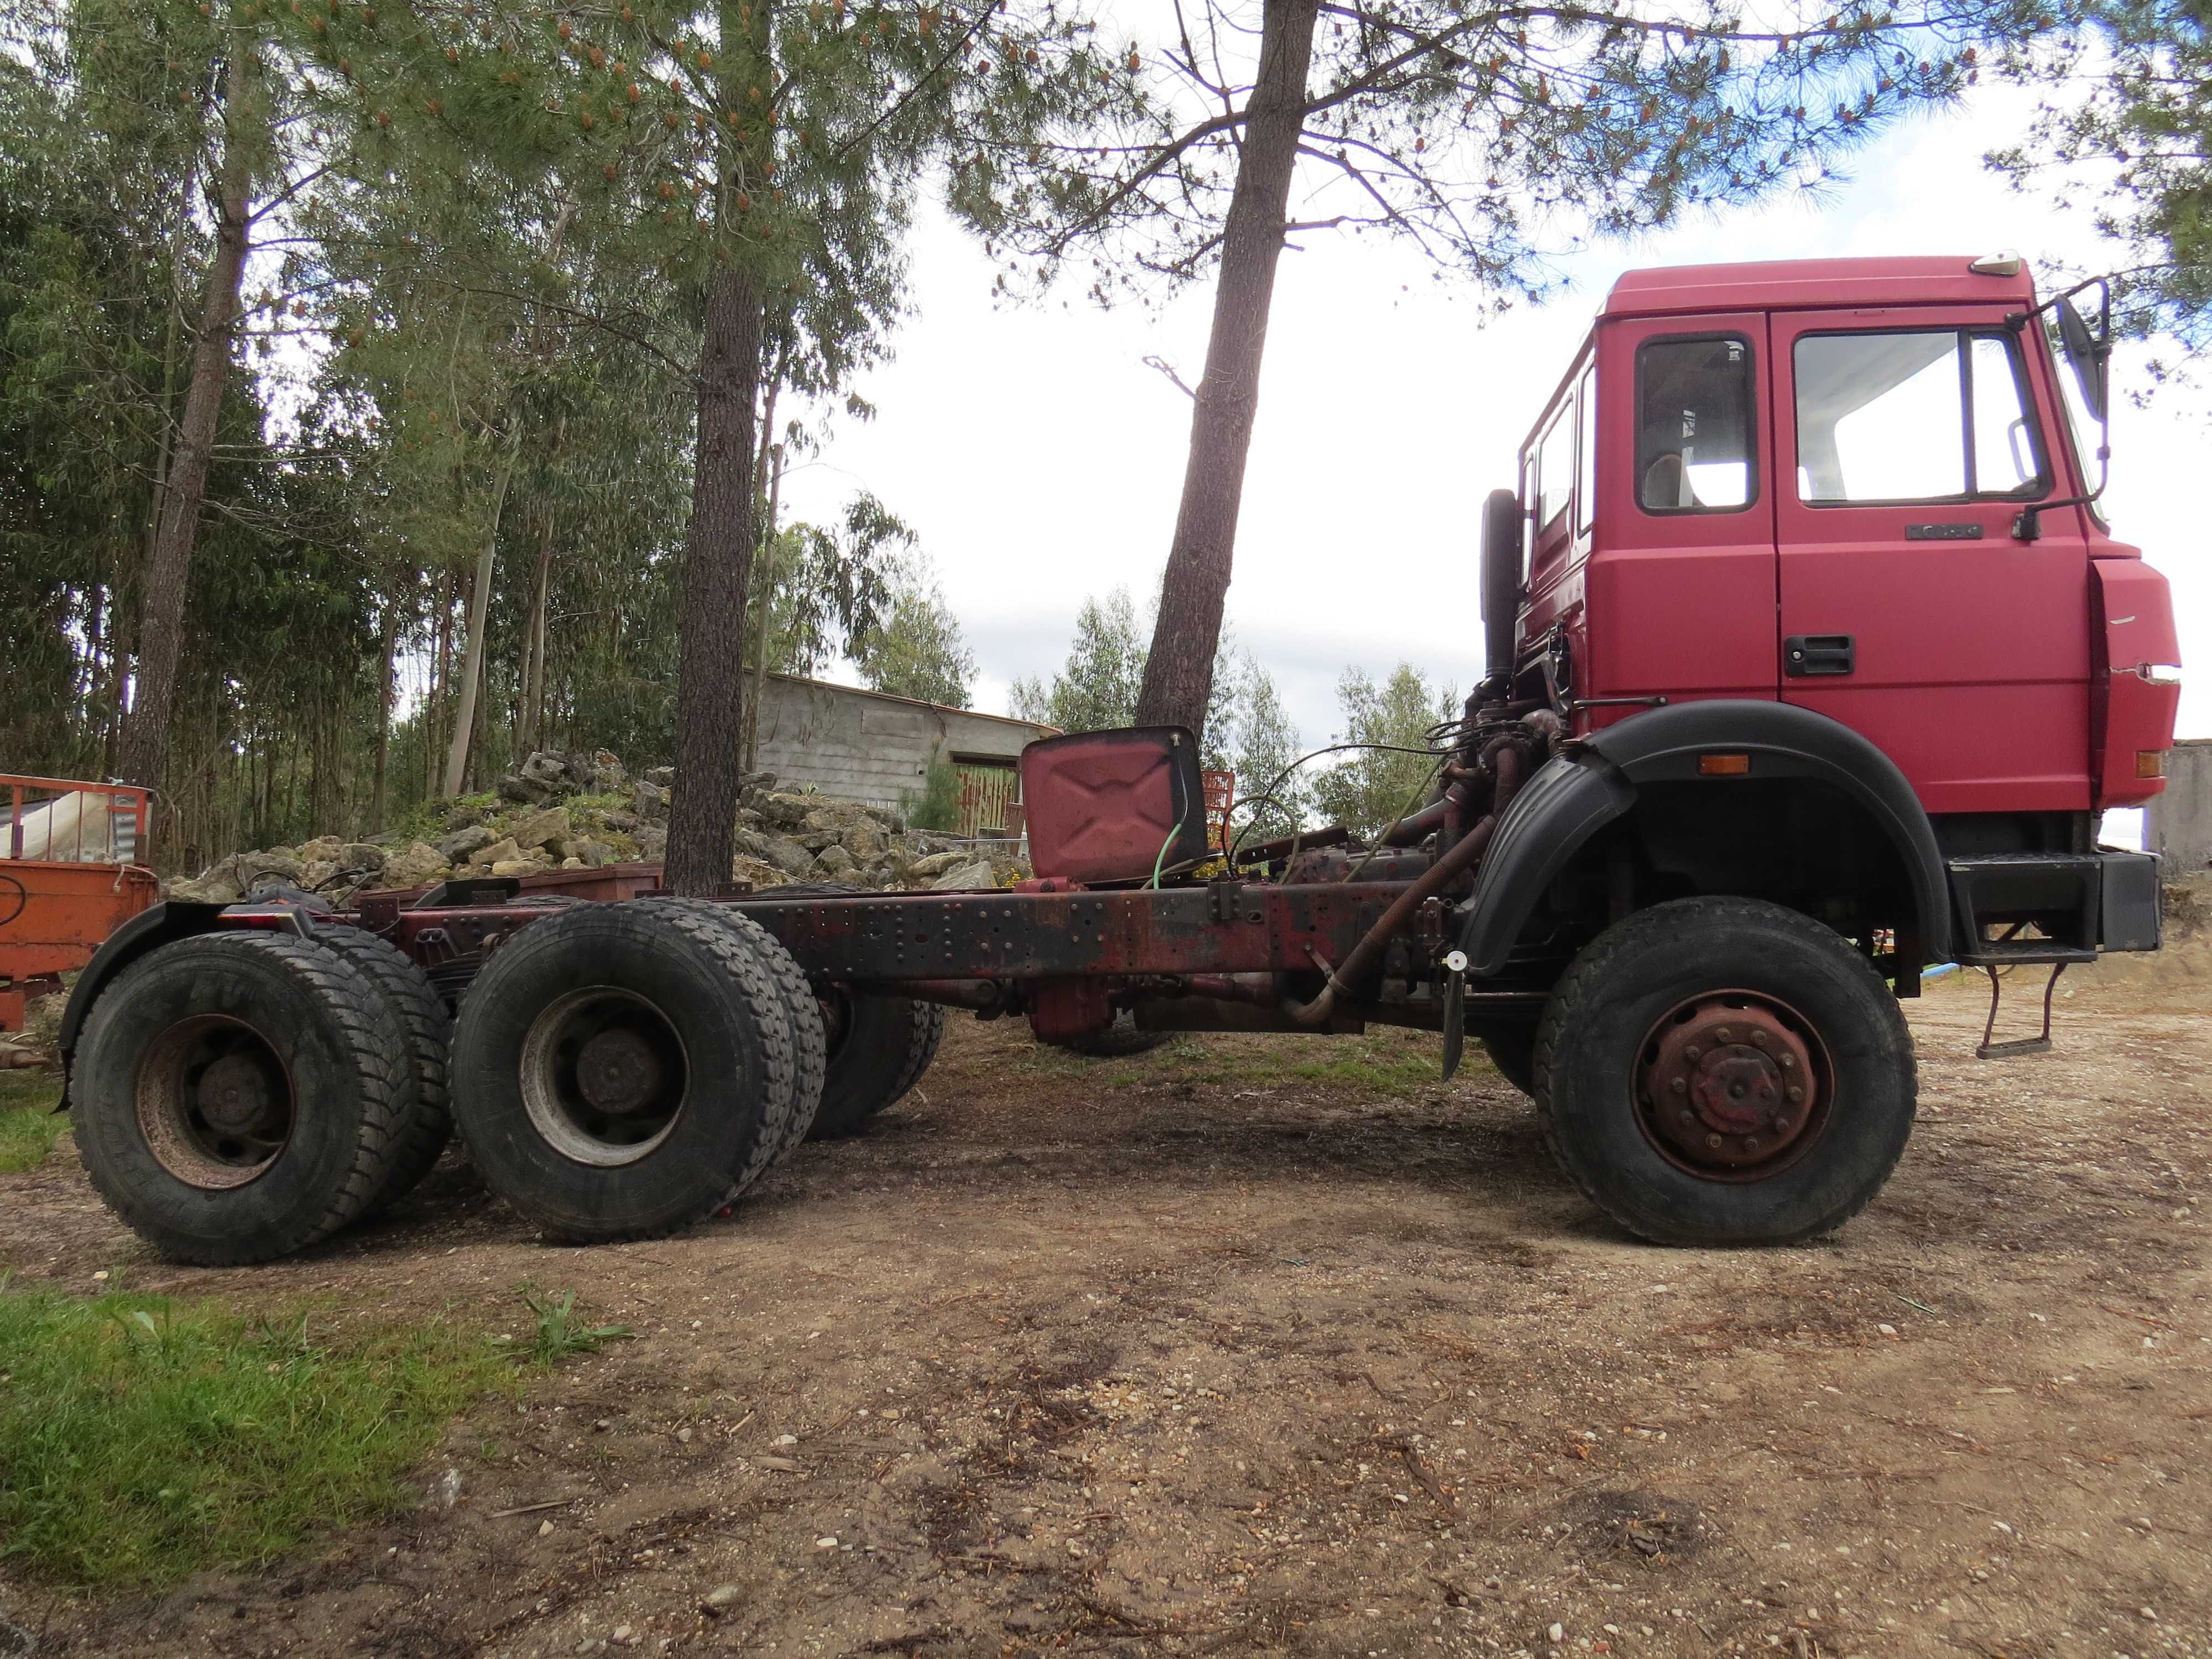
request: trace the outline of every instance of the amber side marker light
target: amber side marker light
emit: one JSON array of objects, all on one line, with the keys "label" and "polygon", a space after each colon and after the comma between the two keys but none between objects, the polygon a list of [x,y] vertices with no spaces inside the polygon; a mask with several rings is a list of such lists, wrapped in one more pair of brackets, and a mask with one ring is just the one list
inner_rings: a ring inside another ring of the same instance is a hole
[{"label": "amber side marker light", "polygon": [[2152,750],[2148,751],[2136,751],[2135,773],[2137,780],[2149,780],[2163,778],[2166,775],[2166,750]]},{"label": "amber side marker light", "polygon": [[1699,756],[1698,769],[1701,775],[1715,776],[1746,775],[1750,771],[1750,758],[1747,753],[1710,753]]}]

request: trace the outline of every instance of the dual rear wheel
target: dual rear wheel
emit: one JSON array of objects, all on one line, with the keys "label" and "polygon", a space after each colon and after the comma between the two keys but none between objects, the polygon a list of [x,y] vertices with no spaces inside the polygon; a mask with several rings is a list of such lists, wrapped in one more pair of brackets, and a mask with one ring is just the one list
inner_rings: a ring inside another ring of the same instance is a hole
[{"label": "dual rear wheel", "polygon": [[93,1005],[78,1047],[70,1092],[75,1135],[94,1188],[126,1223],[172,1259],[207,1265],[241,1265],[291,1253],[398,1200],[434,1163],[447,1133],[444,1016],[434,996],[417,996],[398,976],[414,970],[386,945],[351,929],[331,929],[310,938],[273,933],[223,931],[171,943],[129,968]]}]

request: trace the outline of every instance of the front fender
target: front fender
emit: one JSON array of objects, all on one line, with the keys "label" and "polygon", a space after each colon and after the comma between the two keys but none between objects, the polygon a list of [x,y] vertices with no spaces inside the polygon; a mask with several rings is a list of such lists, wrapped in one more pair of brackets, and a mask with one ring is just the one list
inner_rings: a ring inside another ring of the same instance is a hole
[{"label": "front fender", "polygon": [[1594,834],[1627,811],[1637,799],[1634,787],[1614,765],[1591,750],[1555,757],[1539,769],[1512,800],[1483,859],[1462,933],[1462,947],[1469,959],[1468,972],[1479,978],[1494,976],[1502,969],[1548,882]]}]

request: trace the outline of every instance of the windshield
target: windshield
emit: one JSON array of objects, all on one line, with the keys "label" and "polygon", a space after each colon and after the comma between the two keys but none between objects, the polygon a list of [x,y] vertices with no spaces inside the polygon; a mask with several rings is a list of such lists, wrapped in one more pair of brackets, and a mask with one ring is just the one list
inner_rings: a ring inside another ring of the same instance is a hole
[{"label": "windshield", "polygon": [[[2102,435],[2102,428],[2090,410],[2081,390],[2085,376],[2095,374],[2094,365],[2076,362],[2060,330],[2057,306],[2045,309],[2041,318],[2055,363],[2063,363],[2063,370],[2057,374],[2069,439],[2084,491],[2097,489],[2101,480],[2092,477],[2091,466]],[[2087,503],[2100,526],[2108,523],[2099,501]]]}]

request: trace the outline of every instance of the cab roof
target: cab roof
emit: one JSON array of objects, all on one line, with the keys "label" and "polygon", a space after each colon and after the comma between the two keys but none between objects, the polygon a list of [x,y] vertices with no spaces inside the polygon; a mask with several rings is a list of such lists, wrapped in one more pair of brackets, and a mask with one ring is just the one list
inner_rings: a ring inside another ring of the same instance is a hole
[{"label": "cab roof", "polygon": [[1647,269],[1626,272],[1615,282],[1599,314],[1603,319],[1746,310],[1795,309],[2015,301],[2033,303],[2033,279],[2024,263],[2017,276],[1978,275],[1970,270],[1976,255],[1780,261]]}]

